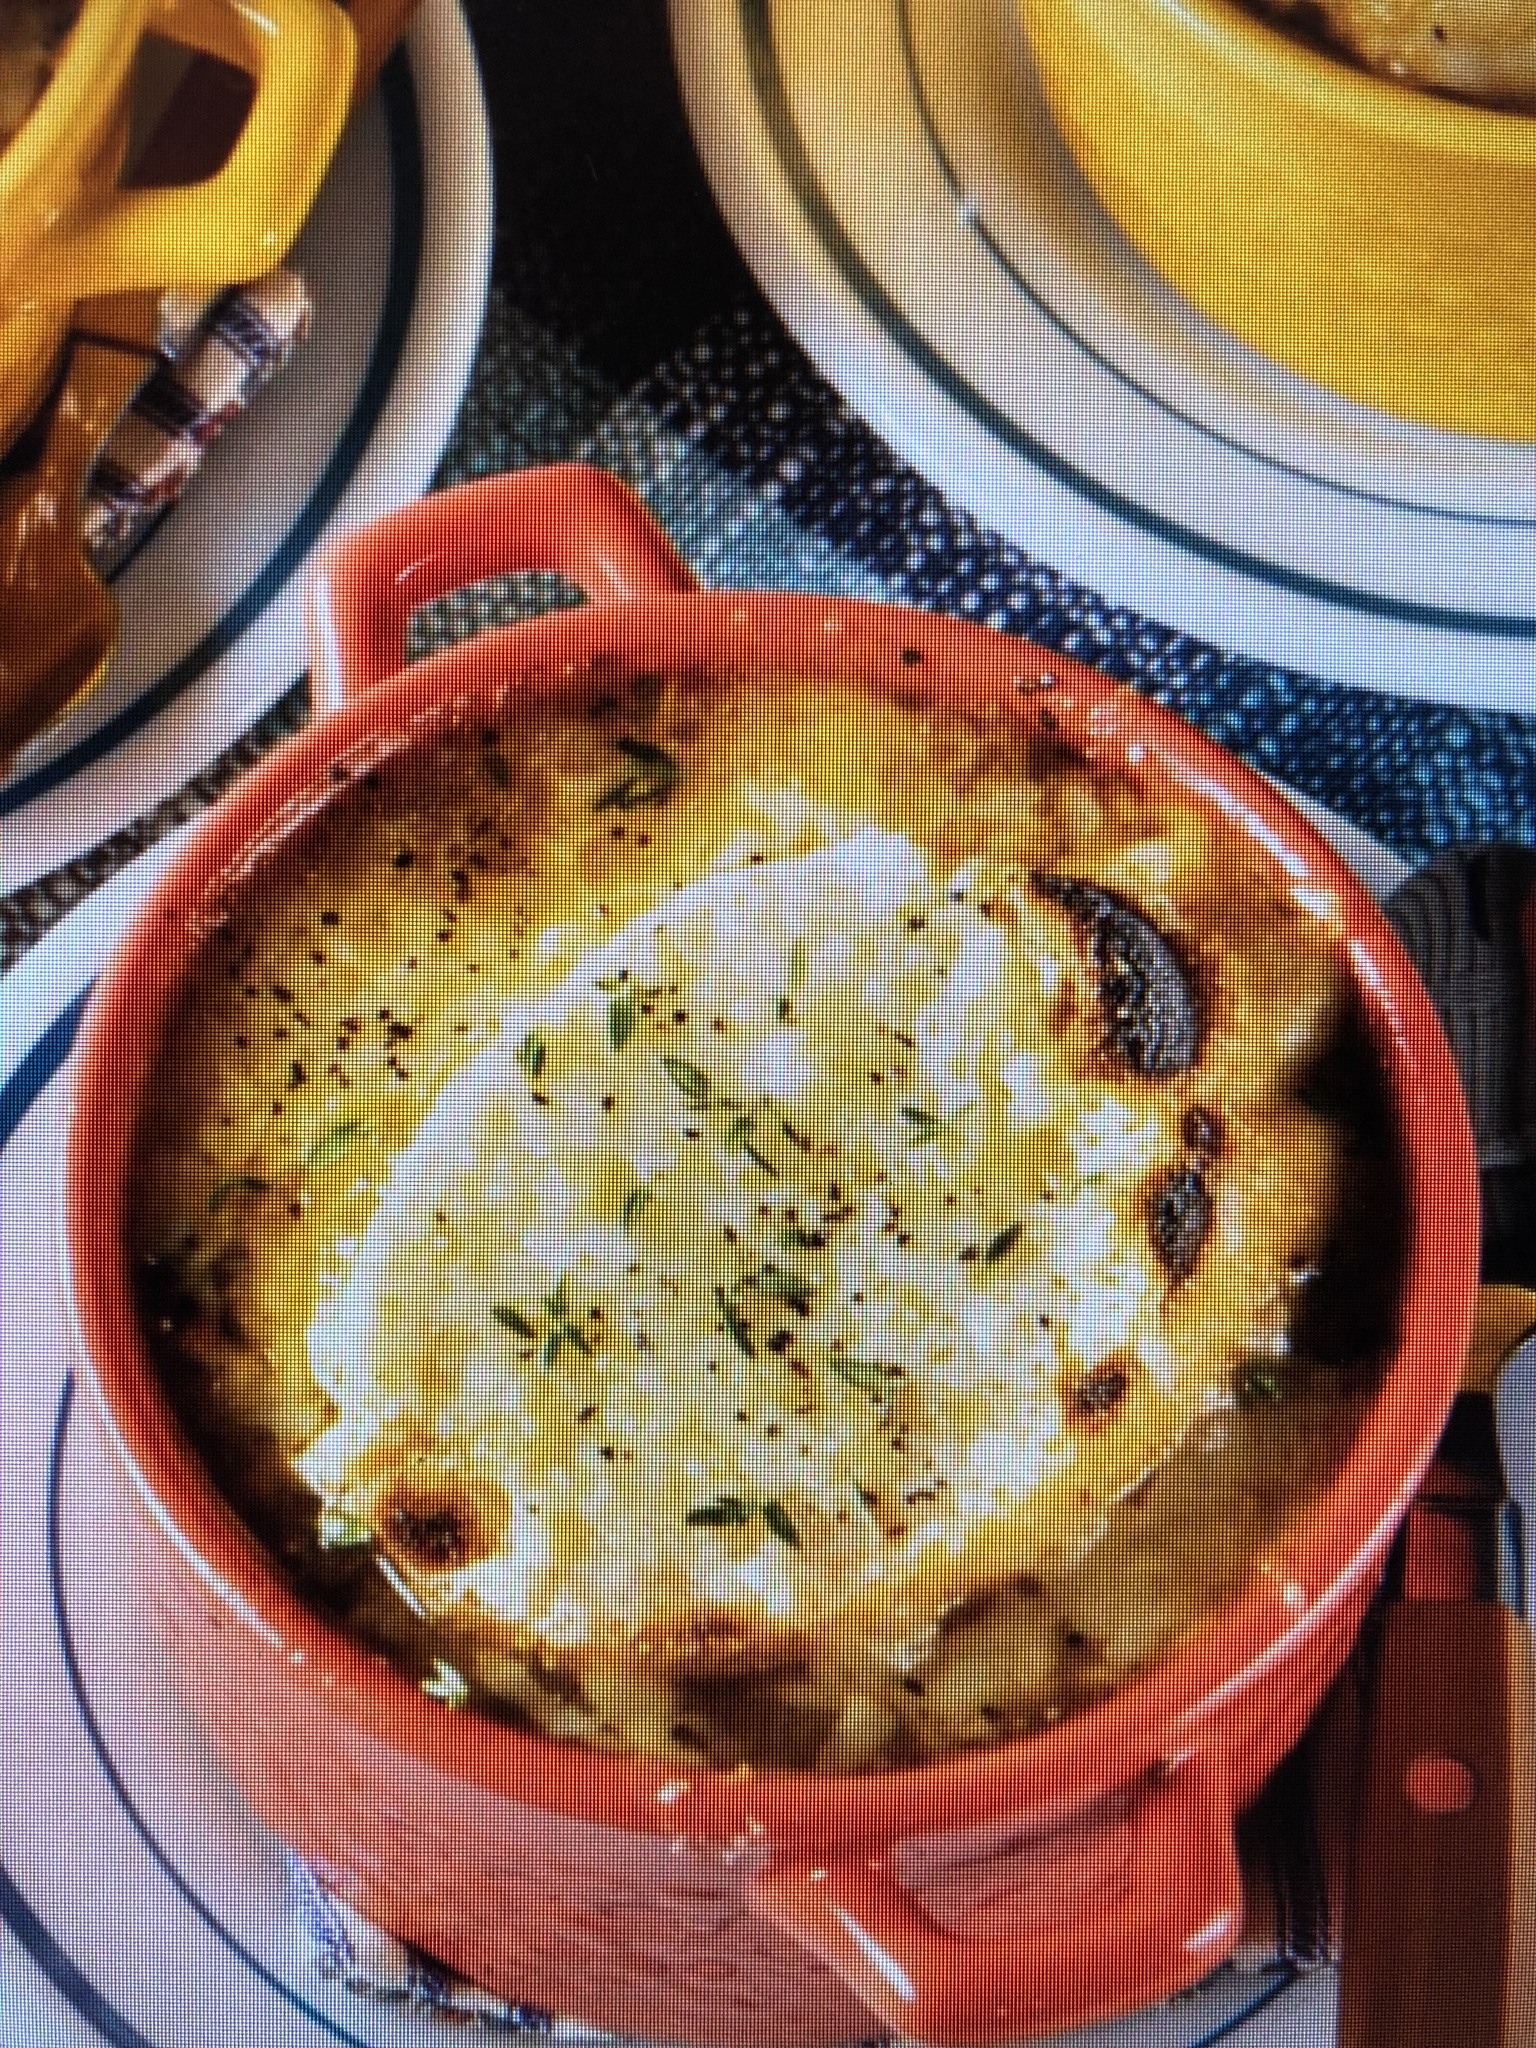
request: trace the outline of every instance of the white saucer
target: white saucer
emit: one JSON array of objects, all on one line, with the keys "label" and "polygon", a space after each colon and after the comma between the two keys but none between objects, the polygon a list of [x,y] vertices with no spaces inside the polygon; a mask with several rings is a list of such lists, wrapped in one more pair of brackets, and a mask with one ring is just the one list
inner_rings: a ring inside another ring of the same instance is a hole
[{"label": "white saucer", "polygon": [[905,459],[1003,535],[1111,598],[1223,647],[1306,672],[1444,702],[1536,711],[1536,445],[1475,440],[1415,427],[1347,402],[1269,363],[1208,323],[1153,273],[1100,209],[1056,136],[1037,88],[1013,0],[670,0],[674,45],[694,131],[720,204],[764,288],[817,365]]},{"label": "white saucer", "polygon": [[292,259],[304,272],[316,303],[313,334],[289,367],[213,448],[187,496],[136,555],[118,582],[124,641],[106,682],[76,713],[22,753],[0,791],[0,892],[8,892],[75,857],[160,802],[228,746],[301,676],[307,665],[302,612],[305,564],[321,540],[419,495],[433,473],[463,396],[482,317],[491,251],[491,179],[488,127],[473,49],[458,0],[426,0],[410,38],[349,127]]}]

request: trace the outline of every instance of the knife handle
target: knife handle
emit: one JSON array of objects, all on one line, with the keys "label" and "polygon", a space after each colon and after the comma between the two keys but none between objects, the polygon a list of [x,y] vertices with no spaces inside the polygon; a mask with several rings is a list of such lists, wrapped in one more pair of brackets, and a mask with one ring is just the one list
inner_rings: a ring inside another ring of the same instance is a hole
[{"label": "knife handle", "polygon": [[1534,2048],[1536,2033],[1536,1685],[1530,1632],[1516,1615],[1496,1601],[1408,1600],[1383,1609],[1371,1726],[1367,1732],[1362,1821],[1356,1846],[1341,1970],[1339,2048]]}]

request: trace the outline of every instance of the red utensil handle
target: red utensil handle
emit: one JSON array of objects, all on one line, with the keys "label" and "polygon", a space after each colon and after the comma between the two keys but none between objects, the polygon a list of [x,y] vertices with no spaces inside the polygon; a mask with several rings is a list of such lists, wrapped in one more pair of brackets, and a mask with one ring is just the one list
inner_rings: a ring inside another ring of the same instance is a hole
[{"label": "red utensil handle", "polygon": [[415,609],[487,577],[521,571],[553,571],[572,579],[595,603],[685,592],[697,587],[684,561],[634,493],[613,476],[593,467],[572,464],[492,477],[422,498],[334,544],[323,557],[310,596],[314,688],[320,704],[331,709],[397,674],[405,665],[406,632]]},{"label": "red utensil handle", "polygon": [[1536,2039],[1536,1674],[1529,1631],[1518,1617],[1495,1601],[1409,1601],[1384,1610],[1372,1725],[1368,1731],[1365,1793],[1345,1937],[1340,2002],[1340,2048],[1529,2048]]},{"label": "red utensil handle", "polygon": [[[1169,1995],[1204,1976],[1232,1950],[1242,1927],[1242,1894],[1229,1799],[1219,1760],[1198,1755],[1144,1791],[1126,1818],[1105,1835],[1106,1896],[1101,1904],[1069,1918],[975,1938],[939,1928],[908,1895],[885,1853],[824,1864],[777,1861],[756,1881],[754,1907],[834,1969],[892,2032],[931,2044],[993,2044],[1078,2027]],[[1128,1854],[1121,1830],[1132,1834]]]}]

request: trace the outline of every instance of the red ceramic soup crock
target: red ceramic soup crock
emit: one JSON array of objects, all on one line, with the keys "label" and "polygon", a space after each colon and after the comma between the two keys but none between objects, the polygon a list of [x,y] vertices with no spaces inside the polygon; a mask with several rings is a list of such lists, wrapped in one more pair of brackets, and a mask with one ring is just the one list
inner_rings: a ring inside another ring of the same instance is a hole
[{"label": "red ceramic soup crock", "polygon": [[[887,2030],[935,2043],[1005,2042],[1088,2022],[1168,1995],[1215,1967],[1238,1939],[1243,1911],[1233,1818],[1294,1740],[1342,1661],[1455,1392],[1474,1301],[1478,1220],[1474,1152],[1454,1067],[1426,996],[1371,898],[1311,826],[1261,779],[1168,713],[1080,665],[992,631],[895,608],[806,596],[700,592],[670,545],[623,486],[575,466],[472,484],[400,511],[330,550],[313,592],[318,720],[255,770],[209,815],[151,896],[96,989],[78,1050],[65,1178],[69,1281],[88,1380],[150,1535],[152,1596],[194,1707],[256,1814],[365,1914],[498,1991],[619,2032],[723,2048],[814,2048]],[[1399,1343],[1380,1393],[1337,1479],[1241,1595],[1165,1664],[1119,1695],[1039,1735],[929,1764],[852,1778],[691,1770],[587,1753],[439,1706],[300,1604],[220,1499],[173,1421],[135,1322],[124,1216],[130,1147],[169,1007],[232,876],[368,765],[596,659],[648,666],[760,662],[801,673],[923,686],[939,701],[1001,700],[1100,759],[1173,784],[1267,846],[1298,882],[1334,891],[1400,1132],[1408,1232]],[[592,600],[405,666],[405,630],[414,607],[493,572],[560,570]]]}]

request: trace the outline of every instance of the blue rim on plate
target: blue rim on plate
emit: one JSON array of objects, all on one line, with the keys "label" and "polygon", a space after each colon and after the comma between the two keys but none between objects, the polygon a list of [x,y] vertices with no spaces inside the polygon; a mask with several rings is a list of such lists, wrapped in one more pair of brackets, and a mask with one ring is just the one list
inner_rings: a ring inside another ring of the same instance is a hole
[{"label": "blue rim on plate", "polygon": [[204,674],[266,610],[297,572],[358,468],[393,385],[415,307],[422,251],[424,171],[420,112],[409,58],[403,49],[392,57],[380,77],[392,191],[391,231],[383,303],[366,370],[345,425],[306,503],[264,566],[206,635],[129,705],[79,743],[25,777],[0,787],[0,818],[15,813],[107,755],[140,730]]},{"label": "blue rim on plate", "polygon": [[[1169,519],[1076,466],[1007,416],[914,326],[865,261],[816,170],[795,116],[773,34],[772,0],[736,0],[738,25],[756,99],[782,175],[828,261],[888,344],[969,420],[1013,454],[1084,500],[1156,539],[1252,581],[1375,619],[1517,643],[1536,640],[1536,616],[1503,615],[1396,598],[1272,562]],[[955,189],[954,170],[939,143],[914,61],[907,0],[897,0],[909,80],[940,176]],[[1083,341],[1058,310],[1031,290],[1029,298],[1062,337],[1124,383],[1122,374]],[[1382,497],[1375,502],[1422,516],[1474,525],[1486,523],[1471,516]],[[1271,460],[1238,443],[1227,442],[1246,457],[1269,464]],[[995,261],[1000,254],[983,230],[980,243]],[[1012,289],[1024,288],[1011,267],[1002,266]],[[1200,425],[1154,401],[1184,424]],[[1287,472],[1317,482],[1303,471]]]},{"label": "blue rim on plate", "polygon": [[[159,1841],[130,1795],[103,1735],[82,1677],[63,1587],[60,1501],[63,1464],[76,1387],[74,1374],[66,1374],[54,1422],[47,1489],[48,1574],[54,1628],[78,1714],[107,1785],[141,1841],[182,1898],[246,1969],[347,2048],[371,2048],[371,2044],[324,2013],[254,1956],[205,1901]],[[160,2048],[135,2027],[88,1976],[33,1907],[0,1860],[0,1918],[55,1990],[112,2048]],[[0,1091],[0,1152],[11,1141],[33,1106],[58,1074],[73,1045],[90,992],[89,987],[71,1001],[33,1041]],[[1290,1963],[1278,1963],[1263,1972],[1253,1999],[1187,2048],[1216,2048],[1277,2002],[1302,1974]]]}]

